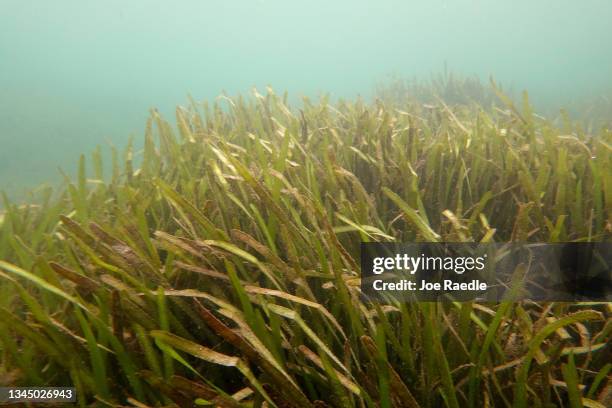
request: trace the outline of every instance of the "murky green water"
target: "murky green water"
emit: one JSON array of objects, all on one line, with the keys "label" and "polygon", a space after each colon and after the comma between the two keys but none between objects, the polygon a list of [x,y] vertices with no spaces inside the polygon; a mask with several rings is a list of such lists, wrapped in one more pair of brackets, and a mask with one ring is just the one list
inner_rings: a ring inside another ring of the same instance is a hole
[{"label": "murky green water", "polygon": [[576,105],[600,95],[610,95],[612,86],[612,2],[605,0],[524,0],[502,1],[468,0],[398,1],[384,0],[236,1],[150,1],[2,0],[0,11],[0,188],[16,194],[41,182],[59,180],[58,166],[73,172],[78,153],[91,151],[97,144],[123,146],[130,134],[140,137],[148,109],[156,106],[167,115],[190,94],[197,99],[213,99],[224,90],[233,94],[269,84],[278,90],[288,90],[294,98],[327,92],[336,97],[371,96],[374,85],[391,75],[425,77],[445,69],[486,79],[491,75],[513,89],[527,89],[539,107]]}]

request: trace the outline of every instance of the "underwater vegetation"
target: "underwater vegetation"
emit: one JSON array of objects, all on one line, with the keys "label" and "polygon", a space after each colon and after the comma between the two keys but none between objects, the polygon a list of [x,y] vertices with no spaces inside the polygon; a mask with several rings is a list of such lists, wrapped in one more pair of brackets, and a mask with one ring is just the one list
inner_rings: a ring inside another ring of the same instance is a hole
[{"label": "underwater vegetation", "polygon": [[305,100],[299,109],[289,108],[285,97],[271,91],[248,98],[223,98],[213,105],[193,102],[177,109],[175,128],[153,110],[147,123],[142,151],[114,152],[109,165],[97,149],[89,159],[81,155],[77,177],[56,193],[47,188],[34,194],[28,205],[15,205],[5,196],[0,239],[0,386],[76,386],[80,406],[361,407],[533,407],[564,406],[608,407],[612,405],[611,356],[612,307],[610,303],[457,302],[425,303],[371,302],[359,294],[359,244],[363,241],[549,242],[610,240],[612,233],[612,132],[606,127],[591,135],[567,120],[558,125],[534,114],[526,97],[516,105],[493,86],[498,101],[493,105],[438,98],[427,103],[382,98],[374,102]]},{"label": "underwater vegetation", "polygon": [[401,104],[411,103],[436,104],[441,98],[446,104],[455,105],[465,105],[476,104],[484,108],[490,108],[494,106],[502,105],[499,96],[499,91],[508,97],[513,97],[513,91],[504,89],[498,83],[493,86],[485,86],[478,76],[465,76],[449,71],[446,67],[443,71],[432,76],[428,79],[418,78],[409,79],[398,75],[392,75],[375,85],[374,92],[376,97],[388,103]]}]

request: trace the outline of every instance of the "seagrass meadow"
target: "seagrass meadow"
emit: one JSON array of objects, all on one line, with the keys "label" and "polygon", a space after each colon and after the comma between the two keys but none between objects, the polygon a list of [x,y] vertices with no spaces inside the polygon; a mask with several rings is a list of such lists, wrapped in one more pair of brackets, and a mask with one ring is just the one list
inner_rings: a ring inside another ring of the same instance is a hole
[{"label": "seagrass meadow", "polygon": [[143,148],[136,151],[131,145],[106,160],[99,150],[80,158],[78,175],[58,191],[38,190],[26,205],[12,203],[5,195],[0,242],[0,386],[76,386],[79,406],[142,407],[180,406],[259,407],[607,407],[612,406],[611,356],[612,305],[608,303],[458,302],[423,303],[373,302],[359,295],[359,244],[363,241],[543,242],[608,241],[612,235],[612,131],[605,127],[587,132],[567,118],[552,122],[534,113],[526,97],[517,105],[494,88],[495,102],[481,103],[435,99],[429,103],[385,97],[372,102],[307,100],[295,108],[273,91],[244,98],[222,98],[210,105],[193,101],[177,110],[174,126],[153,110],[146,126]]}]

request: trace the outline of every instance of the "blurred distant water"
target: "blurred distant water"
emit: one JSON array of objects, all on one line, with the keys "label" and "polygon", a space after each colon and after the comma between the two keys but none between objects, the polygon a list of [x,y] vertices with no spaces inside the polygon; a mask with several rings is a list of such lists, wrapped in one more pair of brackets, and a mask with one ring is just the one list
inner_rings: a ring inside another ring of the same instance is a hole
[{"label": "blurred distant water", "polygon": [[224,90],[230,94],[247,93],[255,85],[261,90],[270,83],[278,92],[288,90],[294,101],[301,96],[328,93],[335,97],[370,97],[375,83],[391,75],[425,78],[448,67],[452,72],[479,76],[486,81],[490,75],[514,89],[528,89],[537,106],[574,105],[612,89],[612,2],[605,0],[494,0],[411,0],[320,0],[298,1],[274,0],[186,0],[182,1],[136,0],[76,1],[0,0],[0,187],[14,195],[41,182],[60,180],[59,166],[73,173],[80,152],[89,153],[97,144],[124,146],[130,134],[140,139],[149,108],[155,107],[172,120],[174,105],[186,103],[188,93],[198,100],[213,99]]}]

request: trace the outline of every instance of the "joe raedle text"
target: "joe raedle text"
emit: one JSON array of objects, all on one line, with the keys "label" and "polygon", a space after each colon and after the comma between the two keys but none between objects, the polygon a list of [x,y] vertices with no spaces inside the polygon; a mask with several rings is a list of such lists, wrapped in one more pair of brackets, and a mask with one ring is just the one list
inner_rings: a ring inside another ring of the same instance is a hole
[{"label": "joe raedle text", "polygon": [[468,301],[475,300],[489,302],[528,300],[534,301],[561,302],[612,301],[612,242],[533,243],[507,242],[486,243],[470,242],[415,242],[411,243],[389,242],[362,242],[360,247],[361,275],[360,287],[362,295],[369,299],[386,302],[391,298],[400,301]]},{"label": "joe raedle text", "polygon": [[450,296],[457,300],[482,298],[492,287],[492,283],[487,277],[489,254],[485,251],[469,251],[455,244],[427,243],[416,244],[368,243],[363,246],[361,262],[362,270],[361,288],[363,293],[371,298],[393,296],[400,300],[435,301],[443,297]]},{"label": "joe raedle text", "polygon": [[472,280],[468,282],[456,282],[450,279],[445,279],[441,282],[430,282],[423,280],[417,282],[405,279],[402,279],[398,281],[385,281],[381,279],[375,279],[372,283],[372,288],[376,291],[419,291],[426,292],[433,291],[437,292],[442,291],[446,292],[461,291],[486,291],[488,287],[487,283],[477,279]]}]

